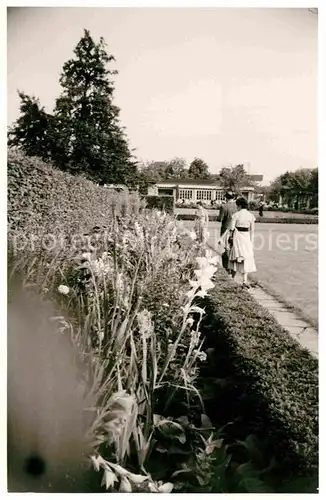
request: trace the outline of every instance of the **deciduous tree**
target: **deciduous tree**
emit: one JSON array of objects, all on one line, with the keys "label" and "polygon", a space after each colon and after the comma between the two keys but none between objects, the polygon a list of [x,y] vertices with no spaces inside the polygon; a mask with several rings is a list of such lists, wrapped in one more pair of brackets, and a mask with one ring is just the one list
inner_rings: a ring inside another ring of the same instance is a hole
[{"label": "deciduous tree", "polygon": [[210,177],[208,166],[203,160],[199,158],[195,158],[191,163],[189,167],[188,173],[188,177],[194,179],[209,179]]},{"label": "deciduous tree", "polygon": [[223,167],[220,172],[220,179],[225,190],[230,190],[234,192],[239,192],[241,187],[245,184],[250,185],[254,184],[250,180],[249,176],[246,172],[243,165],[240,164],[233,167]]}]

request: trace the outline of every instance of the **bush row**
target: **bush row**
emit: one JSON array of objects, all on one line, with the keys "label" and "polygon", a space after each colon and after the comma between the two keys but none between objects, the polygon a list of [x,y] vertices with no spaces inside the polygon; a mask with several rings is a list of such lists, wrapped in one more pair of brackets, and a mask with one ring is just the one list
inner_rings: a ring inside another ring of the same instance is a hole
[{"label": "bush row", "polygon": [[[287,212],[294,213],[312,215],[318,215],[318,207],[310,208],[311,209],[304,208],[298,209],[278,206],[277,204],[273,205],[274,204],[270,205],[265,205],[264,208],[265,211],[273,211],[278,212],[289,213]],[[260,203],[255,201],[251,201],[250,203],[249,201],[249,209],[255,211],[259,210]]]},{"label": "bush row", "polygon": [[99,226],[106,226],[112,217],[112,209],[118,214],[127,212],[138,212],[140,206],[145,206],[138,196],[125,193],[114,193],[105,187],[99,186],[80,176],[74,176],[54,168],[50,165],[45,163],[38,158],[28,157],[18,152],[9,150],[7,163],[8,181],[8,221],[10,230],[21,231],[32,233],[41,231],[52,234],[58,232],[68,234],[78,234],[89,231],[94,226],[94,219]]},{"label": "bush row", "polygon": [[74,176],[60,170],[56,169],[37,158],[27,157],[21,153],[10,150],[8,154],[8,220],[10,229],[32,232],[37,231],[41,228],[44,233],[62,232],[67,233],[82,233],[91,229],[95,218],[98,226],[106,226],[111,218],[113,209],[117,214],[123,214],[127,211],[136,212],[141,208],[156,209],[169,213],[173,213],[174,207],[174,198],[170,196],[146,196],[141,200],[137,194],[130,194],[125,192],[117,193],[103,186],[99,186],[80,176]]},{"label": "bush row", "polygon": [[[300,475],[314,479],[312,489],[316,488],[318,447],[318,361],[312,357],[310,353],[293,340],[290,336],[275,320],[268,311],[255,302],[250,294],[242,291],[237,284],[230,281],[223,270],[219,270],[216,278],[218,282],[214,290],[204,301],[206,312],[201,329],[205,336],[206,348],[215,349],[211,361],[211,371],[205,372],[202,376],[227,381],[217,400],[213,390],[210,400],[206,402],[207,413],[216,425],[234,423],[228,426],[228,433],[241,439],[252,433],[259,437],[264,443],[264,448],[267,458],[276,460],[279,478],[285,480]],[[223,409],[219,406],[223,400]]]}]

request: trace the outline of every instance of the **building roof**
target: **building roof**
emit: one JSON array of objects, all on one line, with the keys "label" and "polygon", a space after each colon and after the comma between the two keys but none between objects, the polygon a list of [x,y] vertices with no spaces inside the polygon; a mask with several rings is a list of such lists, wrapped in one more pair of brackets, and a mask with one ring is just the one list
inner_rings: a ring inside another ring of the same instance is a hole
[{"label": "building roof", "polygon": [[124,184],[104,184],[104,187],[112,189],[127,189],[127,186]]},{"label": "building roof", "polygon": [[218,182],[207,179],[208,180],[198,179],[194,179],[170,178],[172,179],[163,180],[156,183],[158,185],[162,184],[167,185],[165,184],[175,185],[179,184],[186,185],[192,185],[196,184],[196,185],[217,186],[221,186]]},{"label": "building roof", "polygon": [[[188,186],[195,186],[208,187],[227,190],[227,189],[223,187],[221,183],[217,181],[198,179],[170,179],[162,181],[155,183],[158,188],[163,187],[161,188],[169,187],[182,186],[181,188]],[[253,190],[254,188],[253,186],[247,183],[243,182],[244,183],[240,183],[239,187],[245,190]]]},{"label": "building roof", "polygon": [[263,174],[250,174],[249,176],[250,180],[258,182],[262,182],[263,180]]},{"label": "building roof", "polygon": [[[175,185],[179,184],[186,185],[192,185],[215,186],[221,187],[221,183],[218,176],[216,175],[214,180],[210,179],[193,179],[185,178],[187,179],[179,178],[172,178],[160,181],[155,183],[156,185],[163,184]],[[250,188],[250,182],[259,182],[263,181],[263,174],[251,174],[247,177],[249,177],[249,184]],[[243,181],[245,182],[240,183],[240,187],[248,187],[248,181]]]}]

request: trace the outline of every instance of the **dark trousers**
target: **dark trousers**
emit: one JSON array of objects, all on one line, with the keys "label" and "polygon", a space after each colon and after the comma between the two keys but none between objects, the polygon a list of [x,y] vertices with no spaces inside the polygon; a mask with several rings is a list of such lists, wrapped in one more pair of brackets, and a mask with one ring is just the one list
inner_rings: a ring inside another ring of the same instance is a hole
[{"label": "dark trousers", "polygon": [[222,265],[225,270],[229,272],[228,269],[228,264],[229,260],[227,252],[224,252],[222,255]]},{"label": "dark trousers", "polygon": [[[225,270],[228,271],[228,261],[229,261],[227,252],[224,252],[222,255],[222,265]],[[227,227],[223,225],[222,225],[220,233],[220,236],[222,236],[225,232],[227,229]]]},{"label": "dark trousers", "polygon": [[235,277],[236,273],[234,270],[230,270],[228,267],[229,260],[227,252],[224,252],[222,255],[222,264],[223,268],[227,271],[229,275],[233,278]]}]

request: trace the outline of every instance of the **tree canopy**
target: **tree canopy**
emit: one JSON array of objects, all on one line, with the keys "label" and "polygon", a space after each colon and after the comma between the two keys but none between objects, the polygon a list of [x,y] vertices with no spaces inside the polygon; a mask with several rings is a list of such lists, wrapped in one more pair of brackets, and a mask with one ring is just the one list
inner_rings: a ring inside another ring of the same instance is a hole
[{"label": "tree canopy", "polygon": [[45,160],[51,158],[51,141],[53,126],[53,116],[47,114],[37,98],[28,96],[23,92],[19,91],[21,116],[17,120],[13,127],[9,132],[8,137],[8,145],[11,147],[16,147],[23,150],[29,156],[37,156]]},{"label": "tree canopy", "polygon": [[195,158],[191,163],[188,170],[188,178],[195,179],[209,179],[210,175],[208,166],[203,160],[199,158]]},{"label": "tree canopy", "polygon": [[301,168],[291,172],[288,171],[274,179],[274,180],[269,187],[269,198],[274,201],[278,201],[279,197],[282,196],[286,202],[294,202],[299,205],[301,201],[305,203],[308,197],[312,198],[313,205],[318,205],[318,168],[312,169]]},{"label": "tree canopy", "polygon": [[243,165],[240,164],[233,167],[223,167],[220,172],[220,179],[225,190],[230,190],[234,192],[239,192],[245,183],[247,186],[253,184],[249,176],[246,172]]}]

